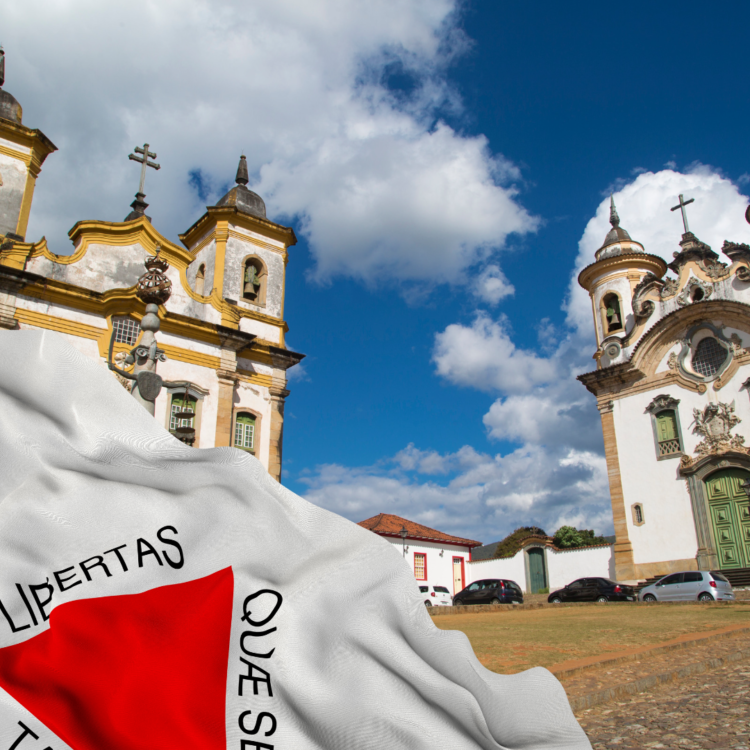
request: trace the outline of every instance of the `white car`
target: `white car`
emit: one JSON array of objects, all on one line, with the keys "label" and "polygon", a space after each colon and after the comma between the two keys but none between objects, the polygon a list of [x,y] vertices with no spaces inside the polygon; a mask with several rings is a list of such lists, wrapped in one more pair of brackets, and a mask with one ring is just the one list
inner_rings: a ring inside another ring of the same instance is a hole
[{"label": "white car", "polygon": [[419,585],[420,591],[424,597],[424,603],[426,607],[437,606],[452,606],[452,597],[447,587],[438,585],[436,586],[429,585]]}]

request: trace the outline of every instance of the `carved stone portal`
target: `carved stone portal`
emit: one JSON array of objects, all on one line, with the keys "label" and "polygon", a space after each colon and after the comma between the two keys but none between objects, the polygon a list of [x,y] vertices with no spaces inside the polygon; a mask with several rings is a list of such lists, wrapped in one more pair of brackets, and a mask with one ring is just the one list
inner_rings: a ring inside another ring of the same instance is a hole
[{"label": "carved stone portal", "polygon": [[696,446],[695,451],[697,458],[692,458],[686,455],[681,460],[682,467],[688,467],[697,461],[709,455],[715,455],[732,451],[750,454],[750,449],[744,446],[744,436],[730,434],[731,430],[742,421],[735,415],[735,405],[734,401],[730,404],[720,403],[708,403],[703,410],[693,408],[694,422],[693,433],[702,436],[703,440]]}]

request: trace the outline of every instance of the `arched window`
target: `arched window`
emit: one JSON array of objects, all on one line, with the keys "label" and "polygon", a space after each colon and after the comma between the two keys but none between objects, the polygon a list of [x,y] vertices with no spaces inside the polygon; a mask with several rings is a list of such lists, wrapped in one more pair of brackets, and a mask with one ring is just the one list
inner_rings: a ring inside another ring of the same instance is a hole
[{"label": "arched window", "polygon": [[623,324],[619,298],[616,294],[608,294],[603,298],[604,313],[606,321],[607,327],[606,333],[611,333],[619,330],[623,330]]},{"label": "arched window", "polygon": [[706,337],[699,342],[692,357],[692,367],[695,372],[705,377],[711,377],[716,374],[727,358],[728,352],[725,348],[721,346],[715,338],[711,337]]},{"label": "arched window", "polygon": [[645,520],[644,514],[643,507],[640,503],[637,503],[632,506],[632,510],[633,518],[634,525],[639,526],[644,524]]},{"label": "arched window", "polygon": [[243,291],[242,296],[244,300],[260,305],[265,305],[267,272],[264,263],[256,256],[251,256],[244,261],[243,266]]},{"label": "arched window", "polygon": [[205,271],[205,265],[201,264],[198,270],[196,275],[195,288],[196,293],[202,296],[204,295]]},{"label": "arched window", "polygon": [[236,416],[235,421],[234,442],[234,446],[252,453],[255,451],[255,441],[256,437],[255,432],[256,422],[256,418],[253,414],[246,412],[239,412]]}]

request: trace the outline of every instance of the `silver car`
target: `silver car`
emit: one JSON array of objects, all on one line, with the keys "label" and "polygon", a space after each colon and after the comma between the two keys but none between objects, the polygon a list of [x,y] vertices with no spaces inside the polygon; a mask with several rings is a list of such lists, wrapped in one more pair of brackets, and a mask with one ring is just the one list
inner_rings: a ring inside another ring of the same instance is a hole
[{"label": "silver car", "polygon": [[734,600],[734,594],[731,585],[725,576],[719,572],[711,571],[686,571],[671,574],[664,577],[653,584],[645,587],[639,593],[639,600],[647,602],[664,601],[719,601]]}]

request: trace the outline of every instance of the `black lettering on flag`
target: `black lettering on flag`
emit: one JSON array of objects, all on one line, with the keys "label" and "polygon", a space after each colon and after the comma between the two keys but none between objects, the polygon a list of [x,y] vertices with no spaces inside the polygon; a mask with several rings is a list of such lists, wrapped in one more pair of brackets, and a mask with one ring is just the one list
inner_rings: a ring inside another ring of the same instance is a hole
[{"label": "black lettering on flag", "polygon": [[[273,618],[282,604],[283,599],[281,594],[275,591],[267,589],[263,589],[246,597],[243,604],[243,616],[241,620],[246,622],[250,625],[257,627],[263,626]],[[251,619],[250,614],[252,614],[248,607],[250,602],[263,594],[270,594],[276,597],[277,600],[270,614],[264,619],[257,622]]]},{"label": "black lettering on flag", "polygon": [[39,625],[34,611],[30,604],[22,587],[20,584],[16,584],[16,587],[30,615],[34,625]]},{"label": "black lettering on flag", "polygon": [[272,724],[271,729],[265,732],[264,736],[268,737],[275,733],[277,725],[277,721],[273,714],[266,712],[259,713],[255,720],[255,726],[251,729],[247,728],[244,723],[244,717],[252,714],[252,711],[248,710],[239,715],[239,725],[243,732],[250,735],[256,735],[260,730],[260,726],[264,718],[267,717],[271,720]]},{"label": "black lettering on flag", "polygon": [[241,746],[241,750],[246,750],[246,748],[253,748],[256,750],[274,750],[274,745],[265,744],[249,740],[242,739],[240,742]]},{"label": "black lettering on flag", "polygon": [[36,734],[28,727],[22,722],[18,720],[18,724],[23,728],[23,732],[15,741],[10,747],[9,750],[15,750],[27,735],[31,735],[35,739],[39,740],[39,736]]},{"label": "black lettering on flag", "polygon": [[[253,694],[258,696],[258,683],[262,683],[266,685],[267,693],[269,697],[273,697],[270,674],[261,668],[255,665],[242,657],[239,658],[248,668],[248,676],[242,675],[239,676],[239,695],[243,697],[243,681],[251,681],[253,684]],[[264,677],[253,677],[255,671],[261,673]]]},{"label": "black lettering on flag", "polygon": [[[156,549],[146,540],[138,537],[137,544],[138,568],[143,567],[143,558],[149,555],[154,555],[156,558],[160,566],[164,565]],[[144,547],[149,548],[144,552]]]},{"label": "black lettering on flag", "polygon": [[[242,634],[240,642],[241,649],[247,656],[261,658],[270,658],[276,649],[274,648],[266,654],[259,654],[253,653],[247,650],[244,645],[244,641],[246,636],[255,636],[260,635],[250,631],[246,631]],[[271,629],[275,630],[276,628]]]},{"label": "black lettering on flag", "polygon": [[[28,587],[38,607],[44,621],[49,620],[49,615],[45,612],[44,607],[52,601],[54,590],[50,584],[48,578],[44,584],[30,585]],[[48,589],[49,596],[46,600],[41,601],[37,594],[37,591],[43,589]]]},{"label": "black lettering on flag", "polygon": [[17,628],[10,615],[0,599],[0,610],[6,619],[10,626],[12,632],[14,633],[30,628],[31,626],[30,624],[26,624]]},{"label": "black lettering on flag", "polygon": [[119,551],[121,549],[125,548],[128,544],[124,544],[110,550],[104,552],[105,555],[111,552],[115,553],[122,566],[124,572],[128,572],[128,568],[123,557]]},{"label": "black lettering on flag", "polygon": [[175,527],[171,526],[165,526],[158,530],[157,537],[162,543],[173,546],[176,548],[179,553],[179,561],[175,562],[167,555],[166,551],[162,550],[162,554],[167,562],[172,568],[178,569],[184,566],[184,554],[181,546],[177,541],[169,539],[165,539],[162,535],[163,532],[168,531],[174,532],[175,536],[178,533]]},{"label": "black lettering on flag", "polygon": [[62,578],[63,574],[74,570],[73,566],[53,573],[55,579],[61,592],[63,592],[83,583],[81,580],[77,580],[69,586],[64,586],[63,584],[75,579],[77,573],[74,573],[66,578]]},{"label": "black lettering on flag", "polygon": [[[93,580],[89,572],[92,569],[96,567],[102,567],[107,577],[111,577],[112,575],[104,562],[103,556],[97,555],[87,559],[80,563],[79,564],[88,581]],[[86,565],[92,561],[97,561],[90,565]]]}]

